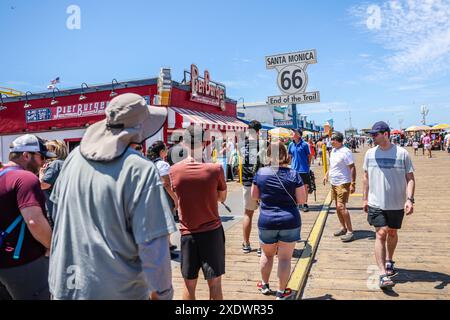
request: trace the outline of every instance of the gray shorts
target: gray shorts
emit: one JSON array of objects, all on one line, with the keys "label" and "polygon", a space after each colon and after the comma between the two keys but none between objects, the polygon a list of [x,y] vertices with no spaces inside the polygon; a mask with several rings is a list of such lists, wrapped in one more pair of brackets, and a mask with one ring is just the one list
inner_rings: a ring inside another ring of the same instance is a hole
[{"label": "gray shorts", "polygon": [[258,209],[258,201],[252,199],[251,194],[251,187],[249,186],[243,186],[243,191],[244,205],[244,209],[247,210],[254,211]]},{"label": "gray shorts", "polygon": [[49,259],[44,256],[36,260],[27,264],[17,267],[0,269],[0,287],[3,286],[3,294],[9,294],[10,297],[15,300],[49,300],[50,296],[48,282]]}]

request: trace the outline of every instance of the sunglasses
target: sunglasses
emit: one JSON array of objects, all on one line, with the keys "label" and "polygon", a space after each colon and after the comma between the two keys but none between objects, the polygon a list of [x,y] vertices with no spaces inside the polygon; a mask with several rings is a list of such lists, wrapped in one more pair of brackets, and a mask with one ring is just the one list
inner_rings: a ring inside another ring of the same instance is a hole
[{"label": "sunglasses", "polygon": [[375,133],[372,133],[371,136],[374,137],[378,136],[380,134],[384,134],[384,132],[379,132]]}]

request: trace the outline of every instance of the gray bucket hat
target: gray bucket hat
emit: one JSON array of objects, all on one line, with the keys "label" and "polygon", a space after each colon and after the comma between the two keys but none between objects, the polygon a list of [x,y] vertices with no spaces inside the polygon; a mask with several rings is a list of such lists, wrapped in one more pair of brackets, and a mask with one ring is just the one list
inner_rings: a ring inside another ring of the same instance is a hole
[{"label": "gray bucket hat", "polygon": [[107,162],[115,159],[121,156],[127,149],[131,143],[141,143],[158,132],[165,123],[167,116],[167,109],[163,107],[148,106],[143,97],[137,94],[127,93],[118,96],[111,100],[107,108],[105,109],[106,119],[98,122],[88,128],[80,144],[80,151],[83,156],[90,160]]}]

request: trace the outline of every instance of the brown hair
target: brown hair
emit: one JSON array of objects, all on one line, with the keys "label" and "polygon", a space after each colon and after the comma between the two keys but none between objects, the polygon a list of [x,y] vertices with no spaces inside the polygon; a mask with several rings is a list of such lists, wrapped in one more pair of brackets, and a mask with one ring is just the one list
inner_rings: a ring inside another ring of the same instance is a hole
[{"label": "brown hair", "polygon": [[[267,151],[267,155],[269,159],[271,164],[280,165],[278,166],[290,164],[289,163],[289,161],[287,149],[285,145],[281,142],[274,142],[272,143],[271,143]],[[274,153],[272,158],[272,150],[275,150],[275,155]],[[273,158],[277,156],[277,150],[278,152],[278,158]]]},{"label": "brown hair", "polygon": [[62,160],[66,159],[68,154],[68,150],[66,145],[64,141],[58,140],[52,140],[46,142],[45,145],[49,151],[54,153],[57,155],[56,159]]}]

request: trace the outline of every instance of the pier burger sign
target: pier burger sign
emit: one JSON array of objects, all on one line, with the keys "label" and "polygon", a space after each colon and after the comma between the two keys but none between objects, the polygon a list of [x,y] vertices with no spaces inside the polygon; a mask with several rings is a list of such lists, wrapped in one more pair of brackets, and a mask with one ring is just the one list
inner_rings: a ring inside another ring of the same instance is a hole
[{"label": "pier burger sign", "polygon": [[320,94],[318,91],[312,92],[305,92],[308,82],[307,68],[309,64],[313,64],[317,63],[317,53],[315,49],[303,51],[276,55],[266,57],[266,69],[276,69],[278,73],[277,82],[278,87],[283,95],[269,96],[266,104],[273,105],[302,104],[320,102]]},{"label": "pier burger sign", "polygon": [[220,107],[223,112],[225,109],[225,86],[210,80],[209,70],[205,70],[203,77],[200,76],[199,71],[196,65],[192,63],[190,71],[191,80],[190,82],[191,88],[191,95],[190,100],[196,102]]}]

